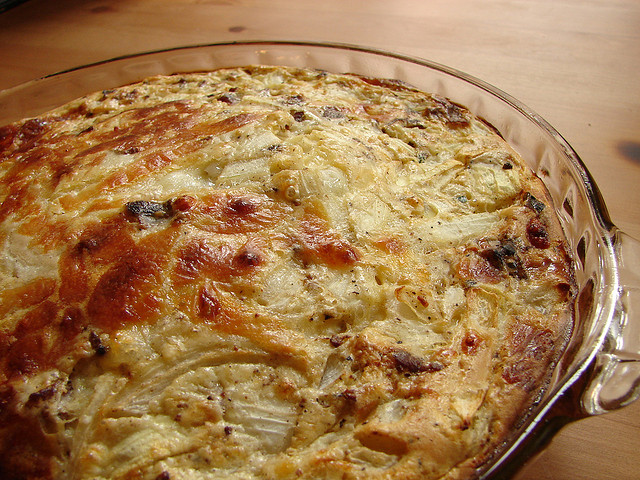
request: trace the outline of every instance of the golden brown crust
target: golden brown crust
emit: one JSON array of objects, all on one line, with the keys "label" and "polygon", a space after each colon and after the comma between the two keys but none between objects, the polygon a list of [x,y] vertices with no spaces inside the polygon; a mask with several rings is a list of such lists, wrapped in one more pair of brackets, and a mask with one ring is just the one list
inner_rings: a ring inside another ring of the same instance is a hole
[{"label": "golden brown crust", "polygon": [[492,129],[461,106],[392,81],[276,67],[251,67],[155,79],[91,95],[39,117],[0,128],[0,422],[0,471],[2,478],[467,478],[508,436],[536,399],[570,329],[574,285],[563,234],[543,185]]}]

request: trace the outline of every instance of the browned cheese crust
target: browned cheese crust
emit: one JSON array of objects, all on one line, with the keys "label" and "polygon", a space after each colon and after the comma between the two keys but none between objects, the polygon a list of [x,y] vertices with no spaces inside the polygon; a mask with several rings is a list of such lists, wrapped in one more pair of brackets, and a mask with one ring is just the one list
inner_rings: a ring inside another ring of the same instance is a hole
[{"label": "browned cheese crust", "polygon": [[152,78],[137,84],[93,94],[44,115],[0,128],[0,477],[7,479],[448,479],[471,477],[523,418],[537,397],[571,327],[574,282],[562,232],[543,185],[495,131],[459,105],[394,82],[289,68],[249,67],[198,74]]}]

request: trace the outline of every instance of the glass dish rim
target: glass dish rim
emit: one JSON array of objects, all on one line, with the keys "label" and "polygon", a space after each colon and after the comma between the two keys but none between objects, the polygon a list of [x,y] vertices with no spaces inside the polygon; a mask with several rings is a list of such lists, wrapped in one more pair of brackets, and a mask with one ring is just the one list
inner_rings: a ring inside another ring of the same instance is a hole
[{"label": "glass dish rim", "polygon": [[[601,241],[606,244],[607,250],[601,253],[613,262],[606,261],[607,267],[613,279],[617,279],[617,263],[614,257],[611,234],[616,228],[610,218],[604,201],[596,183],[579,155],[562,135],[542,117],[518,100],[502,90],[476,77],[446,65],[414,56],[392,52],[382,49],[343,43],[276,40],[247,40],[186,45],[133,53],[114,57],[65,69],[0,91],[0,97],[17,93],[39,82],[90,68],[138,58],[175,52],[220,47],[244,46],[267,47],[301,47],[331,49],[338,51],[351,51],[363,54],[369,54],[409,63],[432,70],[479,88],[485,94],[489,94],[539,128],[560,148],[563,157],[573,169],[584,188],[584,194]],[[590,368],[596,356],[602,351],[605,340],[605,336],[614,320],[611,314],[608,323],[604,325],[596,341],[590,344],[590,353],[584,364],[567,376],[558,389],[551,393],[549,397],[534,406],[523,427],[517,434],[510,438],[509,447],[500,451],[500,458],[509,457],[512,452],[520,448],[520,441],[528,437],[541,426],[540,422],[552,413],[555,402],[565,394]],[[481,479],[492,474],[492,469],[483,473]],[[617,283],[612,290],[617,289]]]}]

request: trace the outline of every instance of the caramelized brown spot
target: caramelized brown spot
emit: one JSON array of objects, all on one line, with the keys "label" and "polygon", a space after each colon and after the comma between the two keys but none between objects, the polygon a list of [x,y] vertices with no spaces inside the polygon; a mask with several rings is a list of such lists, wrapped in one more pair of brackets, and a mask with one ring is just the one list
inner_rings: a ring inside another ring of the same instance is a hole
[{"label": "caramelized brown spot", "polygon": [[198,129],[199,134],[205,133],[218,135],[230,132],[250,123],[251,123],[260,118],[260,114],[252,113],[243,113],[228,118],[215,123],[209,126],[204,126]]},{"label": "caramelized brown spot", "polygon": [[471,330],[465,336],[462,340],[461,344],[461,348],[463,353],[469,355],[475,354],[478,350],[482,342],[482,338],[475,331]]},{"label": "caramelized brown spot", "polygon": [[545,373],[542,366],[546,365],[545,360],[552,354],[555,343],[553,334],[550,330],[537,328],[523,323],[518,323],[513,328],[511,344],[508,363],[503,370],[502,377],[508,384],[516,384],[527,390],[533,390],[541,380]]},{"label": "caramelized brown spot", "polygon": [[442,370],[445,367],[439,362],[427,362],[421,358],[416,356],[405,350],[397,349],[390,354],[395,362],[395,367],[399,372],[418,373],[428,372],[430,373]]},{"label": "caramelized brown spot", "polygon": [[43,364],[44,359],[41,353],[46,349],[45,341],[42,336],[36,333],[24,336],[7,345],[4,344],[6,340],[2,339],[0,346],[0,350],[6,360],[5,373],[9,379],[22,375],[28,375],[37,371]]},{"label": "caramelized brown spot", "polygon": [[261,256],[259,252],[244,248],[234,257],[233,262],[234,267],[239,271],[243,271],[261,264],[262,260]]},{"label": "caramelized brown spot", "polygon": [[239,195],[231,193],[221,194],[217,193],[213,195],[204,197],[193,203],[191,209],[183,214],[183,219],[200,229],[214,233],[244,233],[260,231],[274,225],[283,218],[285,214],[291,212],[291,207],[275,202],[265,195]]},{"label": "caramelized brown spot", "polygon": [[444,121],[451,128],[461,128],[469,126],[469,120],[466,109],[459,105],[454,103],[443,97],[433,96],[434,105],[424,110],[423,115],[426,117],[435,117]]},{"label": "caramelized brown spot", "polygon": [[78,157],[89,155],[111,150],[123,153],[129,149],[147,150],[157,146],[166,146],[173,140],[172,136],[162,135],[167,132],[177,133],[194,127],[200,117],[198,110],[183,102],[176,101],[154,106],[134,109],[123,112],[119,116],[122,127],[96,132],[95,136],[96,144],[89,148],[79,152]]},{"label": "caramelized brown spot", "polygon": [[[81,117],[89,118],[93,116],[93,113],[88,109],[88,105],[86,103],[82,103],[72,108],[68,111],[62,114],[62,116],[58,117],[61,120],[73,120],[77,119]],[[91,126],[87,128],[92,128]]]},{"label": "caramelized brown spot", "polygon": [[184,285],[200,277],[204,277],[221,281],[228,281],[236,277],[250,274],[255,268],[263,263],[263,258],[258,241],[249,241],[238,250],[227,244],[215,246],[209,244],[203,239],[190,242],[180,250],[175,270],[174,283],[179,286]]},{"label": "caramelized brown spot", "polygon": [[217,100],[223,103],[227,104],[232,105],[238,102],[238,96],[232,93],[225,93],[217,97]]},{"label": "caramelized brown spot", "polygon": [[392,90],[399,91],[404,91],[411,90],[408,85],[399,80],[393,79],[388,79],[371,77],[363,76],[356,76],[361,80],[370,85],[379,86]]},{"label": "caramelized brown spot", "polygon": [[60,277],[62,281],[59,292],[61,301],[68,303],[81,302],[89,293],[89,282],[93,273],[100,267],[107,265],[115,261],[125,252],[132,251],[136,246],[121,217],[109,221],[89,226],[82,232],[77,243],[66,250],[61,256],[59,264]]},{"label": "caramelized brown spot", "polygon": [[41,402],[51,399],[55,394],[57,390],[57,386],[54,382],[54,384],[48,386],[44,388],[29,395],[28,400],[26,404],[27,407],[36,405]]},{"label": "caramelized brown spot", "polygon": [[358,251],[345,240],[341,238],[337,232],[331,231],[326,223],[319,217],[312,214],[306,214],[301,221],[302,248],[298,253],[306,263],[317,262],[324,263],[330,266],[339,268],[351,266],[359,260]]},{"label": "caramelized brown spot", "polygon": [[489,284],[497,283],[501,280],[502,276],[499,269],[495,268],[486,258],[473,252],[462,258],[458,266],[458,275],[468,282],[491,283]]},{"label": "caramelized brown spot", "polygon": [[381,124],[387,125],[402,121],[403,118],[406,117],[407,113],[404,109],[378,105],[368,104],[362,105],[362,110],[373,120]]},{"label": "caramelized brown spot", "polygon": [[80,310],[74,307],[69,307],[60,315],[61,306],[49,301],[45,301],[24,315],[13,331],[0,334],[0,377],[12,378],[18,375],[27,375],[55,365],[59,358],[73,350],[74,346],[74,340],[82,331],[87,324]]},{"label": "caramelized brown spot", "polygon": [[188,281],[197,278],[201,272],[207,272],[212,270],[212,264],[216,263],[216,256],[212,247],[207,244],[204,240],[197,240],[189,243],[180,251],[175,269],[178,278],[184,279]]},{"label": "caramelized brown spot", "polygon": [[138,251],[127,252],[112,265],[99,279],[88,301],[87,311],[95,325],[106,330],[113,330],[129,323],[137,323],[148,319],[158,311],[160,300],[154,293],[158,286],[162,284],[162,261],[160,257],[138,249]]},{"label": "caramelized brown spot", "polygon": [[569,283],[563,282],[561,282],[556,285],[556,288],[559,294],[562,301],[564,301],[568,300],[572,293],[573,288],[572,287]]},{"label": "caramelized brown spot", "polygon": [[33,280],[26,285],[12,289],[8,289],[0,292],[0,315],[5,315],[9,310],[27,308],[39,304],[53,294],[56,284],[55,280],[48,278],[39,278]]},{"label": "caramelized brown spot", "polygon": [[0,153],[1,153],[12,145],[15,137],[19,129],[14,125],[7,125],[0,128]]},{"label": "caramelized brown spot", "polygon": [[85,262],[85,258],[76,251],[72,250],[68,250],[62,254],[59,263],[59,270],[62,281],[59,291],[60,300],[64,302],[71,303],[79,302],[85,298],[88,292],[89,286],[89,274]]},{"label": "caramelized brown spot", "polygon": [[220,302],[217,297],[215,291],[205,286],[201,288],[198,298],[197,311],[199,316],[204,319],[210,321],[215,319],[220,314],[221,306]]},{"label": "caramelized brown spot", "polygon": [[[29,217],[24,219],[18,228],[18,232],[31,237],[30,246],[37,245],[46,252],[53,248],[66,243],[72,238],[73,234],[71,230],[69,222],[49,216],[47,213],[40,211],[40,207],[34,206],[31,210]],[[23,206],[23,213],[26,210]]]},{"label": "caramelized brown spot", "polygon": [[92,262],[103,263],[108,263],[133,247],[134,243],[125,224],[117,219],[93,225],[86,228],[80,236],[75,246],[72,250],[74,255],[81,256],[85,255],[90,256]]},{"label": "caramelized brown spot", "polygon": [[54,346],[50,342],[58,337],[55,334],[56,325],[55,321],[61,307],[50,301],[44,301],[25,315],[11,334],[0,334],[0,359],[7,363],[3,370],[9,379],[18,375],[27,375],[35,372],[44,367],[54,365],[57,358],[49,354]]},{"label": "caramelized brown spot", "polygon": [[57,443],[53,435],[46,435],[43,431],[38,418],[34,416],[25,416],[21,414],[12,412],[5,417],[2,423],[9,426],[0,438],[0,450],[3,454],[0,458],[0,475],[3,479],[12,480],[17,479],[43,480],[52,478],[52,458],[59,453]]},{"label": "caramelized brown spot", "polygon": [[62,342],[60,343],[68,343],[81,333],[86,325],[86,319],[81,310],[77,307],[67,307],[61,318],[58,328]]},{"label": "caramelized brown spot", "polygon": [[4,184],[9,184],[9,190],[4,199],[0,205],[0,222],[4,221],[9,216],[14,213],[15,213],[28,204],[30,199],[32,196],[26,186],[16,182],[12,182],[5,178]]},{"label": "caramelized brown spot", "polygon": [[226,205],[225,213],[230,216],[247,216],[252,214],[256,212],[259,207],[259,203],[252,199],[248,197],[231,197]]},{"label": "caramelized brown spot", "polygon": [[399,254],[403,253],[406,249],[406,245],[399,239],[395,237],[385,238],[379,240],[374,243],[377,247],[386,252],[392,254]]},{"label": "caramelized brown spot", "polygon": [[17,135],[20,140],[24,142],[32,142],[42,137],[46,130],[47,122],[46,120],[36,118],[28,120],[21,125]]},{"label": "caramelized brown spot", "polygon": [[195,198],[186,195],[178,197],[173,200],[172,204],[173,210],[179,212],[183,212],[187,211],[191,209],[195,203]]},{"label": "caramelized brown spot", "polygon": [[538,217],[533,217],[529,222],[526,229],[528,241],[535,247],[540,249],[544,249],[549,248],[550,242],[546,228]]},{"label": "caramelized brown spot", "polygon": [[186,245],[179,254],[175,280],[178,286],[202,276],[221,281],[227,281],[238,275],[243,275],[261,262],[259,255],[249,250],[241,249],[238,253],[230,245],[222,245],[215,247],[208,244],[203,240],[197,240]]}]

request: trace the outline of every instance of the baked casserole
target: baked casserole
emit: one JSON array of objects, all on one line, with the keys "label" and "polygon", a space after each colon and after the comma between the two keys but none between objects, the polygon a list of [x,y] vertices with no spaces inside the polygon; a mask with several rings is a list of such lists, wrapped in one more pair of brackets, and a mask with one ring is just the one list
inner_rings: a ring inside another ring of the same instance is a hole
[{"label": "baked casserole", "polygon": [[0,475],[12,479],[471,479],[527,414],[540,395],[571,330],[575,283],[563,233],[543,184],[492,126],[451,101],[394,81],[289,67],[253,66],[155,78],[86,96],[48,113],[0,128]]}]

